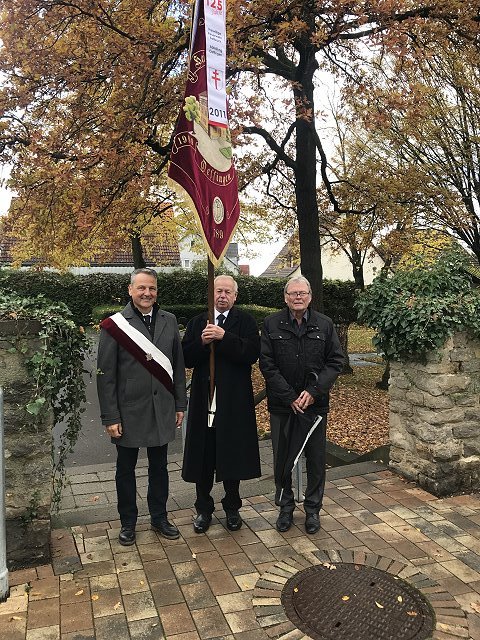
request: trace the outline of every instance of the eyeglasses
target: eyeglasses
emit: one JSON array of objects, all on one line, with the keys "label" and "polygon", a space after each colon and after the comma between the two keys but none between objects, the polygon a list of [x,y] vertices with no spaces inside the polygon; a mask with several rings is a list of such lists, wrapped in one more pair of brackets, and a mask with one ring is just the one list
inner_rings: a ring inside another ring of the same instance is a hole
[{"label": "eyeglasses", "polygon": [[286,295],[290,297],[291,298],[301,297],[302,298],[308,297],[310,294],[310,292],[302,291],[294,291],[292,292],[286,292]]}]

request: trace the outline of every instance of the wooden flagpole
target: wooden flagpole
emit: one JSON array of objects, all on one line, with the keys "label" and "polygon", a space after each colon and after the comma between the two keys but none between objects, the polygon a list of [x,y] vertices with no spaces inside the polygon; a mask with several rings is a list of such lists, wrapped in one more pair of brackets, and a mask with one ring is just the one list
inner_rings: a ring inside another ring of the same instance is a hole
[{"label": "wooden flagpole", "polygon": [[[214,265],[208,256],[208,267],[207,271],[208,283],[208,321],[213,324],[215,319],[214,316]],[[210,344],[210,358],[209,362],[210,376],[210,383],[209,387],[210,399],[210,403],[212,402],[215,388],[215,353],[214,340]]]}]

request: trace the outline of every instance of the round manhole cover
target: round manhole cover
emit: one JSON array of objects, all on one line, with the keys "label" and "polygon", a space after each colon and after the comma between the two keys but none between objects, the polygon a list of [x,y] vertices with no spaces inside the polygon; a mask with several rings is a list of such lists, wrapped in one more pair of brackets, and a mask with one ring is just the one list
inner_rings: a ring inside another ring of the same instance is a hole
[{"label": "round manhole cover", "polygon": [[434,614],[428,602],[419,591],[402,580],[380,570],[367,566],[344,563],[333,565],[317,565],[301,571],[287,581],[283,589],[281,599],[288,617],[298,628],[315,640],[393,640],[421,640],[431,637],[434,627]]}]

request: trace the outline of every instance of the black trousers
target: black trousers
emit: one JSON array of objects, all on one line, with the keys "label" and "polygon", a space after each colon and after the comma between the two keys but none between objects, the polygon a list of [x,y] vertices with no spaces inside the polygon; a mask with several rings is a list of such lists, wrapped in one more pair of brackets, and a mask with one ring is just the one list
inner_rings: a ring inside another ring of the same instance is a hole
[{"label": "black trousers", "polygon": [[[136,480],[135,471],[139,449],[121,446],[117,445],[116,483],[117,497],[117,506],[122,526],[135,526],[138,514],[136,498]],[[167,511],[166,507],[169,489],[169,481],[167,467],[167,461],[168,443],[160,447],[147,447],[148,464],[148,479],[147,500],[151,521],[154,522],[161,518],[166,516]]]},{"label": "black trousers", "polygon": [[[210,494],[213,487],[215,470],[216,456],[216,431],[214,427],[207,428],[204,459],[201,479],[196,484],[196,496],[195,507],[198,513],[210,515],[214,512],[214,501]],[[240,480],[234,479],[224,479],[223,483],[225,495],[221,502],[225,511],[237,511],[242,505],[239,490]]]},{"label": "black trousers", "polygon": [[[305,492],[304,508],[306,513],[318,514],[322,506],[324,492],[326,472],[326,434],[327,418],[324,414],[320,423],[312,433],[305,447],[304,452],[306,461],[307,485]],[[275,465],[279,441],[288,418],[288,414],[279,414],[271,413],[270,418],[272,445]],[[280,499],[281,487],[277,485],[275,502],[283,511],[292,512],[295,508],[294,493],[292,489],[292,479],[291,474]]]}]

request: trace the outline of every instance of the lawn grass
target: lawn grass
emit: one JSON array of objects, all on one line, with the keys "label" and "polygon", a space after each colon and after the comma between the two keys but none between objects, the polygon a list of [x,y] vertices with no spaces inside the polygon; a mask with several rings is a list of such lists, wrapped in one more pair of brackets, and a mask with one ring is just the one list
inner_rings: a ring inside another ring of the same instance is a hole
[{"label": "lawn grass", "polygon": [[375,334],[375,330],[368,327],[355,324],[349,325],[348,334],[348,349],[349,353],[368,353],[376,351],[372,344],[372,338]]}]

